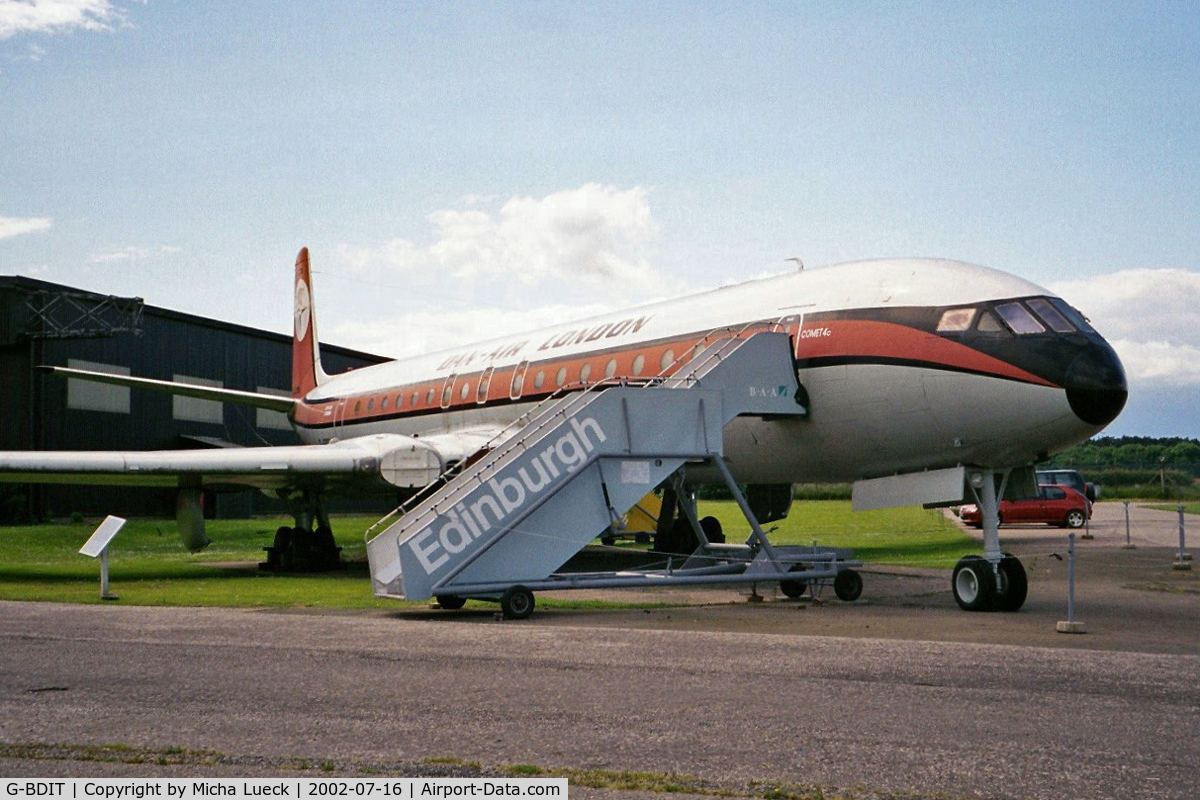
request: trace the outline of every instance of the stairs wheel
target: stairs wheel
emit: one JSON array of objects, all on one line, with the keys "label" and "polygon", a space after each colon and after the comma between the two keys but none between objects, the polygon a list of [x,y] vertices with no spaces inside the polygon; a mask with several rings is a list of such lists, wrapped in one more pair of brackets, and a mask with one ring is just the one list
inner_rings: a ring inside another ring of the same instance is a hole
[{"label": "stairs wheel", "polygon": [[859,573],[852,569],[844,569],[837,574],[833,585],[836,597],[844,602],[852,602],[858,599],[861,595],[863,587],[863,582]]},{"label": "stairs wheel", "polygon": [[533,593],[523,586],[517,585],[506,590],[500,598],[500,602],[503,615],[506,619],[524,619],[530,616],[534,609],[535,601]]}]

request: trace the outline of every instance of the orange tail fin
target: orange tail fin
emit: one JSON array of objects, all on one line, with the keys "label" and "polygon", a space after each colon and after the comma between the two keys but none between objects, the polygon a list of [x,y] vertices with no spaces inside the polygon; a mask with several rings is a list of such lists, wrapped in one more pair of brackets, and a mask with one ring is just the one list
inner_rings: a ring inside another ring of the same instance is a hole
[{"label": "orange tail fin", "polygon": [[304,247],[300,250],[295,263],[295,284],[294,329],[292,364],[292,395],[297,398],[302,397],[325,381],[328,377],[322,368],[317,335],[308,249]]}]

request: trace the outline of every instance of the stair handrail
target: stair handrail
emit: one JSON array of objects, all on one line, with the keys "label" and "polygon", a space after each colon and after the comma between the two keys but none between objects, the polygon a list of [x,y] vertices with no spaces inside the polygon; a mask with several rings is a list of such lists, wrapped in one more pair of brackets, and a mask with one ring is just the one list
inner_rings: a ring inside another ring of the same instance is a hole
[{"label": "stair handrail", "polygon": [[[697,339],[672,362],[657,374],[643,378],[624,376],[608,377],[594,383],[576,381],[559,387],[492,436],[477,452],[485,452],[484,456],[464,468],[462,460],[445,469],[433,481],[368,528],[364,534],[364,542],[373,541],[373,533],[394,518],[406,516],[426,501],[431,499],[454,478],[482,480],[481,473],[490,467],[493,472],[512,459],[507,458],[517,447],[524,446],[556,416],[566,416],[565,407],[581,400],[584,407],[609,388],[636,385],[646,388],[661,386],[679,386],[699,384],[701,377],[709,372],[756,333],[786,331],[786,325],[780,320],[753,320],[741,326],[727,326],[712,329]],[[693,367],[683,376],[676,375],[684,361]],[[695,350],[707,342],[711,342],[697,356]],[[762,328],[749,336],[745,334],[757,328]],[[430,508],[436,513],[437,509],[435,504]],[[580,409],[572,408],[571,414]],[[515,427],[516,433],[508,434]]]}]

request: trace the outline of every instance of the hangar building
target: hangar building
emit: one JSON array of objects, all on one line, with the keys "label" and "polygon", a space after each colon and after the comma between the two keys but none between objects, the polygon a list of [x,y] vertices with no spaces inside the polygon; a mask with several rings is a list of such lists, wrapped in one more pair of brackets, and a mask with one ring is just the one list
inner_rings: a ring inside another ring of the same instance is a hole
[{"label": "hangar building", "polygon": [[[0,450],[145,450],[300,443],[282,413],[58,377],[37,369],[42,365],[63,366],[288,395],[291,381],[291,338],[286,336],[146,305],[140,298],[116,298],[23,277],[0,276],[0,417]],[[174,515],[174,491],[157,489],[65,486],[0,486],[0,522],[17,522],[71,514]],[[206,515],[229,517],[280,511],[282,506],[252,491],[206,497]],[[330,373],[381,362],[382,358],[343,348],[322,346],[322,361]]]}]

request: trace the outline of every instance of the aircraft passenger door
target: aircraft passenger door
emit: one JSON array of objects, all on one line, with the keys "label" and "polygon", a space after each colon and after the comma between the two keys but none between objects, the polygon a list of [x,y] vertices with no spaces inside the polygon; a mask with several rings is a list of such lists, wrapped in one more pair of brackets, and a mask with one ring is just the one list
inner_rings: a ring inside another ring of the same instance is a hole
[{"label": "aircraft passenger door", "polygon": [[452,373],[446,377],[441,391],[440,404],[442,409],[448,409],[453,399],[453,393],[456,376],[456,374]]},{"label": "aircraft passenger door", "polygon": [[340,439],[344,433],[345,419],[348,402],[348,398],[342,398],[337,401],[333,411],[333,423],[331,436],[335,439]]},{"label": "aircraft passenger door", "polygon": [[485,404],[488,398],[490,383],[494,370],[494,366],[488,366],[483,372],[479,380],[476,395],[476,402],[481,405]]},{"label": "aircraft passenger door", "polygon": [[510,399],[517,400],[523,395],[523,386],[525,375],[529,365],[529,361],[523,360],[517,366],[514,373],[510,389]]},{"label": "aircraft passenger door", "polygon": [[803,315],[799,314],[792,314],[780,318],[776,323],[776,329],[787,333],[792,339],[793,352],[798,354],[799,349],[801,329],[803,324]]}]

